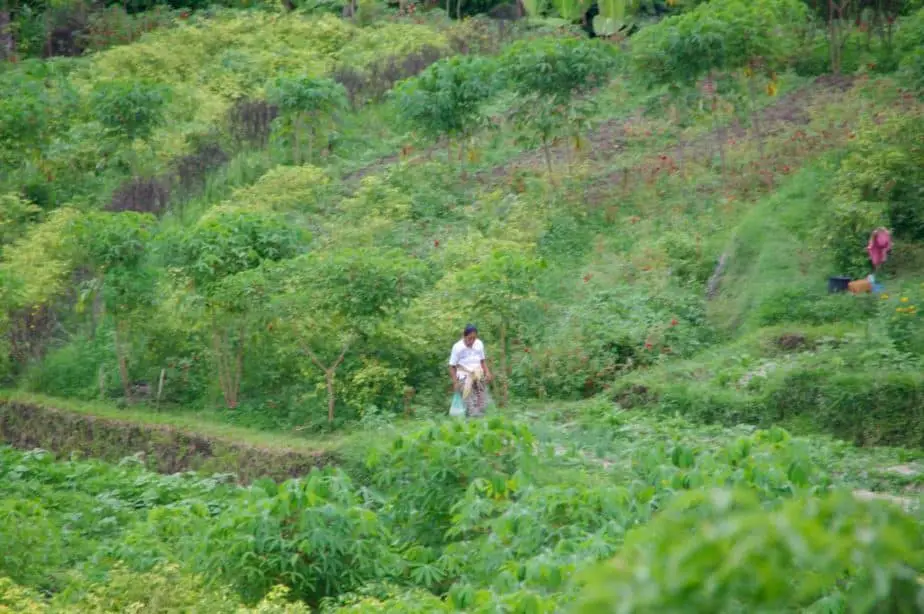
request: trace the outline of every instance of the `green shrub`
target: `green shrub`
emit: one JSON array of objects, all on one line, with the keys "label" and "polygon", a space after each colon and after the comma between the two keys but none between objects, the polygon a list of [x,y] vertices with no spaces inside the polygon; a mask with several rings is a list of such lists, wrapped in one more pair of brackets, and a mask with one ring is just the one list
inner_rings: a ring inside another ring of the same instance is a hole
[{"label": "green shrub", "polygon": [[412,539],[425,547],[442,543],[452,524],[453,508],[474,482],[486,483],[498,493],[503,493],[512,487],[514,477],[532,469],[536,458],[533,448],[534,438],[526,426],[500,417],[493,417],[485,420],[461,422],[455,421],[427,426],[411,434],[396,438],[388,449],[371,451],[367,464],[376,485],[400,493],[389,511]]},{"label": "green shrub", "polygon": [[342,471],[313,471],[302,480],[295,480],[279,485],[265,479],[251,488],[244,499],[212,522],[202,538],[205,546],[203,564],[210,574],[222,578],[233,586],[248,600],[257,601],[275,585],[281,583],[290,587],[296,597],[314,602],[323,597],[355,589],[364,583],[381,577],[395,565],[389,534],[374,512],[366,508],[349,478]]},{"label": "green shrub", "polygon": [[787,322],[796,322],[813,325],[842,322],[861,322],[871,319],[876,315],[878,306],[877,299],[874,295],[828,294],[820,279],[817,289],[794,287],[782,287],[768,295],[757,307],[757,322],[762,326],[770,326]]},{"label": "green shrub", "polygon": [[900,65],[903,77],[907,79],[912,89],[924,90],[924,8],[920,8],[917,12],[900,22],[899,30],[896,36],[896,52],[901,55]]},{"label": "green shrub", "polygon": [[865,232],[867,236],[884,216],[896,237],[916,241],[924,239],[924,163],[924,150],[920,146],[920,141],[924,136],[924,122],[919,112],[912,111],[907,113],[891,113],[882,118],[866,121],[859,130],[847,156],[841,162],[836,181],[838,205],[833,211],[833,218],[825,225],[829,236],[825,244],[839,246],[837,258],[842,261],[847,257],[842,252],[860,242],[860,233]]},{"label": "green shrub", "polygon": [[620,555],[593,574],[576,611],[588,614],[611,612],[616,610],[675,613],[688,611],[729,612],[743,608],[751,612],[808,611],[841,611],[842,604],[857,612],[911,611],[924,597],[917,578],[924,566],[921,554],[921,533],[917,521],[886,504],[859,502],[847,491],[818,499],[799,498],[767,510],[751,493],[725,490],[707,490],[683,495],[653,521],[630,534]]},{"label": "green shrub", "polygon": [[42,362],[31,367],[24,376],[24,385],[30,391],[85,400],[100,398],[101,389],[100,380],[102,370],[103,383],[102,390],[109,394],[118,394],[120,383],[116,367],[111,330],[104,329],[92,337],[80,336],[73,338],[66,344],[49,352]]},{"label": "green shrub", "polygon": [[824,225],[819,228],[822,244],[833,263],[833,273],[858,278],[869,274],[871,267],[869,257],[865,250],[870,235],[873,229],[886,225],[887,221],[886,207],[882,203],[847,199],[837,201],[825,216]]}]

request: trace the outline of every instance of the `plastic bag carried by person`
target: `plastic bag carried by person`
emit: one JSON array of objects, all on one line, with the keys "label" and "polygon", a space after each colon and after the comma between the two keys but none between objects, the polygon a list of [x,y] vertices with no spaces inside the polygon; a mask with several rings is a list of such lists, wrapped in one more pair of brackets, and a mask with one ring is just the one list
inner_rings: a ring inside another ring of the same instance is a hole
[{"label": "plastic bag carried by person", "polygon": [[463,417],[466,415],[466,411],[462,396],[460,392],[456,392],[453,396],[449,414],[454,417]]}]

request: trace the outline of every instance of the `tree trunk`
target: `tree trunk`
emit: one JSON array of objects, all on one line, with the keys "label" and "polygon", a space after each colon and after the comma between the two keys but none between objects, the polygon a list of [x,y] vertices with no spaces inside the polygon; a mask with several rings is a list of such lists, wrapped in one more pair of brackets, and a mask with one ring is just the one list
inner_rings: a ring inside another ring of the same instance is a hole
[{"label": "tree trunk", "polygon": [[349,348],[350,342],[345,343],[339,356],[330,366],[325,366],[314,352],[307,345],[303,344],[303,350],[309,357],[314,364],[324,373],[328,399],[328,422],[332,423],[334,418],[335,400],[335,390],[334,386],[336,370],[342,362]]},{"label": "tree trunk", "polygon": [[312,165],[313,159],[314,135],[314,128],[309,128],[308,133],[308,138],[307,159],[308,163]]},{"label": "tree trunk", "polygon": [[721,173],[724,182],[726,174],[726,163],[725,142],[727,136],[724,123],[720,122],[717,115],[718,111],[718,98],[716,81],[714,75],[710,74],[711,94],[711,101],[714,131],[715,131],[717,148],[720,157]]},{"label": "tree trunk", "polygon": [[840,70],[839,60],[837,51],[838,49],[837,39],[838,35],[838,27],[834,7],[835,5],[834,0],[828,0],[828,18],[829,40],[829,50],[831,70],[834,74],[838,74]]},{"label": "tree trunk", "polygon": [[7,8],[6,10],[0,10],[0,61],[6,61],[12,58],[15,48],[15,44],[11,26],[11,19],[10,12]]},{"label": "tree trunk", "polygon": [[243,337],[239,342],[236,354],[231,355],[231,344],[229,332],[216,329],[213,333],[213,349],[219,382],[226,408],[235,409],[238,405],[238,398],[243,364],[244,346]]},{"label": "tree trunk", "polygon": [[328,420],[329,424],[333,422],[334,417],[335,399],[334,381],[335,373],[335,369],[325,370],[325,376],[328,399]]},{"label": "tree trunk", "polygon": [[124,397],[127,402],[131,402],[131,384],[129,377],[126,352],[123,345],[125,341],[125,325],[123,321],[117,319],[115,330],[115,339],[114,339],[120,377],[122,382]]},{"label": "tree trunk", "polygon": [[748,79],[749,85],[749,93],[750,111],[752,126],[758,145],[758,151],[760,159],[764,159],[764,149],[760,115],[760,111],[756,107],[756,84],[755,77],[756,71],[753,66],[751,75]]},{"label": "tree trunk", "polygon": [[547,137],[543,136],[542,143],[544,156],[547,168],[548,173],[550,178],[552,178],[553,172],[550,147]]},{"label": "tree trunk", "polygon": [[466,154],[465,143],[465,138],[461,137],[459,145],[459,152],[460,174],[463,180],[466,178],[466,171],[465,158]]},{"label": "tree trunk", "polygon": [[293,162],[297,165],[301,163],[300,131],[301,127],[301,121],[297,114],[293,121]]},{"label": "tree trunk", "polygon": [[500,347],[501,351],[500,358],[500,368],[502,376],[501,385],[501,396],[500,403],[501,407],[506,407],[509,395],[509,389],[510,371],[508,362],[509,346],[507,335],[507,326],[506,321],[501,323],[500,332]]}]

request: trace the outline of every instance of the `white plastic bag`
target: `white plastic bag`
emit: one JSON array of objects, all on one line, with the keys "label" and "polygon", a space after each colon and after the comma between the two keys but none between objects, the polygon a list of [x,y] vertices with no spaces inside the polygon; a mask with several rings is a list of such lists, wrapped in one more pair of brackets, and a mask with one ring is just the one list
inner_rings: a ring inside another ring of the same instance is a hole
[{"label": "white plastic bag", "polygon": [[451,405],[449,415],[455,417],[463,417],[466,415],[466,411],[462,397],[461,392],[456,392],[453,397]]}]

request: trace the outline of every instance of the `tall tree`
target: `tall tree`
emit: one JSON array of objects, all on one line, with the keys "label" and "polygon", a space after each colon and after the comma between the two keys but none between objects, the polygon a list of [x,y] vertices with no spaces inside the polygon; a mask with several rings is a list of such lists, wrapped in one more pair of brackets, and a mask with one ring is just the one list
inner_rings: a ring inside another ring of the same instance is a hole
[{"label": "tall tree", "polygon": [[368,346],[374,338],[389,339],[387,334],[380,336],[378,327],[422,290],[426,277],[426,266],[397,249],[355,248],[309,254],[283,263],[279,266],[282,289],[278,297],[276,309],[284,323],[283,330],[294,337],[311,364],[323,373],[328,401],[328,422],[334,422],[336,402],[335,375],[350,351]]},{"label": "tall tree", "polygon": [[132,381],[130,377],[128,364],[132,334],[132,324],[143,307],[150,305],[153,300],[155,274],[145,261],[147,249],[151,239],[154,220],[150,215],[131,212],[115,213],[94,213],[78,221],[77,231],[87,264],[94,273],[94,278],[86,285],[84,296],[100,296],[106,312],[114,319],[114,347],[126,402],[132,399]]},{"label": "tall tree", "polygon": [[189,285],[190,309],[199,315],[196,325],[204,326],[211,341],[212,358],[225,404],[230,410],[237,407],[247,343],[257,320],[262,317],[262,305],[267,296],[266,283],[260,270],[262,265],[294,256],[303,238],[281,215],[223,209],[219,208],[203,217],[196,225],[182,233],[170,248],[179,279]]}]

